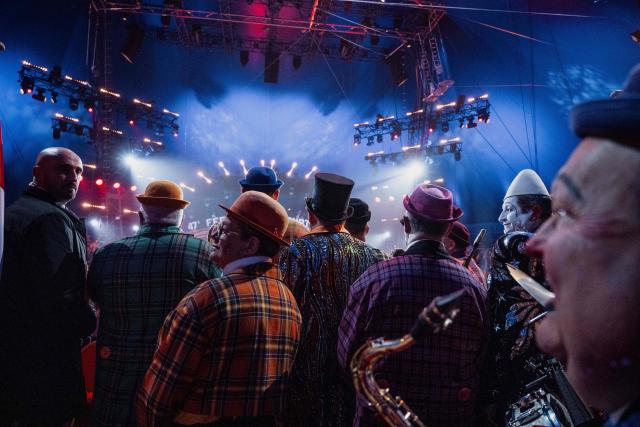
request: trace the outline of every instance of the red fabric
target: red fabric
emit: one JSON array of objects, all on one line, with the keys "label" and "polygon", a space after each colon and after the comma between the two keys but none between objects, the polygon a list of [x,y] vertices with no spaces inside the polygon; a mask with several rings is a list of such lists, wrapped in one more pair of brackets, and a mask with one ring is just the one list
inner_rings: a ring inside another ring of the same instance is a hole
[{"label": "red fabric", "polygon": [[82,348],[81,355],[82,369],[87,397],[87,402],[90,404],[92,400],[95,382],[96,362],[96,342],[93,341]]}]

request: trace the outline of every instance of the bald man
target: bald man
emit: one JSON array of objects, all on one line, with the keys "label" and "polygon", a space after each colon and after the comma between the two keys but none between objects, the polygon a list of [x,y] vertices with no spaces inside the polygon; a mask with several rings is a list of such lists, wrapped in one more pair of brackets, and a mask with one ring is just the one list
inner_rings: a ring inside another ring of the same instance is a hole
[{"label": "bald man", "polygon": [[90,334],[95,327],[95,316],[85,301],[86,267],[86,240],[84,227],[78,217],[65,206],[76,197],[83,168],[81,159],[71,150],[54,147],[40,151],[33,169],[33,179],[19,199],[5,211],[5,247],[0,284],[0,390],[0,425],[13,422],[16,426],[64,426],[85,407],[85,391],[80,362],[80,340]]}]

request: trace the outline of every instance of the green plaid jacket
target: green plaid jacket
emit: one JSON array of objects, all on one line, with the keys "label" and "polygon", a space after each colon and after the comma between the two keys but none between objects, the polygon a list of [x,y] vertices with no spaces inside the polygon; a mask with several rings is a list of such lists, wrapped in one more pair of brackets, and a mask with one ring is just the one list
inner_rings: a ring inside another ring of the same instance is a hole
[{"label": "green plaid jacket", "polygon": [[128,237],[110,244],[96,251],[90,267],[88,281],[90,295],[100,309],[100,322],[97,345],[96,378],[92,410],[92,426],[122,426],[135,425],[132,410],[133,398],[152,359],[157,343],[158,333],[166,316],[179,303],[183,296],[200,283],[221,276],[221,270],[208,259],[213,248],[206,242],[184,233],[177,226],[157,225],[143,225],[136,236]]}]

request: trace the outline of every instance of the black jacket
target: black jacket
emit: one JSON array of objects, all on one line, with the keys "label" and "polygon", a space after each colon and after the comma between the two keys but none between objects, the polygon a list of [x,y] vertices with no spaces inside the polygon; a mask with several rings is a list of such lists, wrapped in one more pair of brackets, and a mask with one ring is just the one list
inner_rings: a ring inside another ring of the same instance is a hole
[{"label": "black jacket", "polygon": [[56,204],[45,191],[30,185],[18,200],[6,209],[4,234],[5,238],[4,254],[0,284],[0,386],[0,421],[7,417],[17,419],[28,425],[47,425],[60,424],[78,414],[85,404],[85,391],[81,368],[80,341],[95,329],[95,316],[85,301],[86,269],[86,240],[84,226],[74,213]]}]

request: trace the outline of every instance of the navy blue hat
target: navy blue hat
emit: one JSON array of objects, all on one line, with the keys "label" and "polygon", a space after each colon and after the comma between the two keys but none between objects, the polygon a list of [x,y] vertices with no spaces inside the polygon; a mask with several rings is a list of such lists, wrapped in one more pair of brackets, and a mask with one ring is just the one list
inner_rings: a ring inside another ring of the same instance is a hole
[{"label": "navy blue hat", "polygon": [[636,65],[631,71],[622,90],[614,92],[613,97],[606,99],[586,102],[575,106],[571,109],[570,125],[573,131],[581,138],[589,136],[604,138],[638,149],[640,145],[640,65]]},{"label": "navy blue hat", "polygon": [[258,166],[250,168],[245,178],[239,181],[240,184],[244,190],[251,190],[263,192],[266,192],[278,190],[283,184],[282,180],[278,180],[275,171],[269,167]]}]

